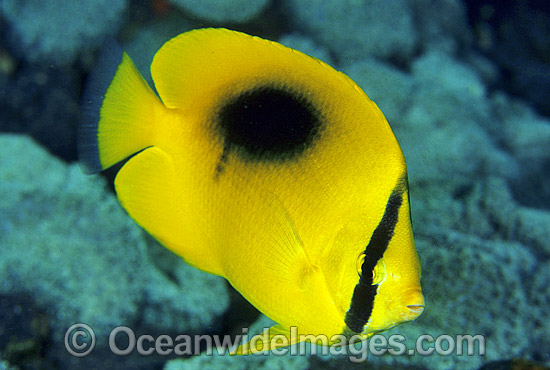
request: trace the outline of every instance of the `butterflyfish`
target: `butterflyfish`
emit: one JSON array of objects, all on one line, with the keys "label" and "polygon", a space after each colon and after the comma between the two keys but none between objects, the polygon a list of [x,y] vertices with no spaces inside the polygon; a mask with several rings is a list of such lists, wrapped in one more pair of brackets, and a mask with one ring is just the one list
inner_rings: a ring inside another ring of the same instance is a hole
[{"label": "butterflyfish", "polygon": [[286,346],[316,336],[329,340],[312,342],[331,345],[356,335],[362,339],[418,317],[425,307],[420,284],[421,267],[413,239],[406,164],[400,147],[382,112],[351,79],[321,61],[272,41],[224,29],[200,29],[181,34],[165,43],[154,56],[150,69],[156,92],[144,80],[127,54],[113,45],[100,64],[105,66],[92,75],[84,98],[85,112],[79,135],[79,154],[89,171],[98,172],[123,161],[114,181],[117,197],[129,216],[162,244],[196,268],[223,277],[254,306],[277,323],[259,336],[253,346],[241,345],[234,353],[243,354]]}]

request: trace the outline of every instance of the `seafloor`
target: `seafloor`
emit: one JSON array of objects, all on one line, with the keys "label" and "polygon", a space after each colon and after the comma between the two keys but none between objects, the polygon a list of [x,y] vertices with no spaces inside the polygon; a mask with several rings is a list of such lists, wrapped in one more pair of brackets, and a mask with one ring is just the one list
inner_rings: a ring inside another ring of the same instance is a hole
[{"label": "seafloor", "polygon": [[[362,369],[480,369],[543,368],[550,364],[550,40],[550,11],[547,1],[374,0],[152,0],[148,1],[104,0],[69,1],[0,0],[0,369]],[[87,76],[93,68],[103,40],[115,36],[149,80],[148,67],[156,50],[169,38],[192,28],[221,26],[272,39],[322,59],[353,78],[384,112],[401,144],[409,167],[412,214],[416,242],[423,268],[422,283],[427,309],[417,321],[399,326],[383,335],[404,334],[411,349],[419,335],[483,335],[486,346],[485,354],[459,355],[452,350],[446,355],[374,356],[359,365],[343,355],[261,356],[234,357],[216,356],[114,355],[109,349],[108,336],[114,328],[125,324],[139,335],[232,334],[253,323],[260,327],[266,321],[221,279],[193,269],[158,245],[129,218],[119,205],[110,186],[113,174],[84,176],[77,161],[75,136],[81,113],[79,102]],[[74,323],[85,323],[96,331],[95,351],[84,357],[71,357],[64,345],[65,330]]]}]

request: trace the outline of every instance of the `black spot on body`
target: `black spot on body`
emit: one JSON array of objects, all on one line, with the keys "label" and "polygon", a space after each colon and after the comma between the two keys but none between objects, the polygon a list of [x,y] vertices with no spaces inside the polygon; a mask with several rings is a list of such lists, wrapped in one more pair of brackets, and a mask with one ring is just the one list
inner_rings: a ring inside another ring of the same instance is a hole
[{"label": "black spot on body", "polygon": [[288,88],[263,86],[242,93],[228,101],[223,103],[216,118],[216,123],[223,137],[224,143],[224,153],[235,152],[248,160],[271,161],[292,159],[298,156],[311,146],[319,134],[322,124],[322,118],[320,113],[304,95]]}]

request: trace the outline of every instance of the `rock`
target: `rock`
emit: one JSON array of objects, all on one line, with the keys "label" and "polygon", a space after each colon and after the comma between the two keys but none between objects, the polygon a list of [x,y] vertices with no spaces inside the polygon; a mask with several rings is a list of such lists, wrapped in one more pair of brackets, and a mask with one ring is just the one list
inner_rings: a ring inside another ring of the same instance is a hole
[{"label": "rock", "polygon": [[127,4],[127,0],[118,0],[71,1],[55,0],[44,2],[29,0],[5,0],[2,4],[3,14],[10,24],[12,30],[9,35],[10,46],[22,57],[34,63],[52,63],[58,65],[67,65],[72,63],[83,50],[93,50],[100,45],[104,38],[115,33],[124,19],[124,13]]},{"label": "rock", "polygon": [[218,23],[228,22],[231,23],[244,23],[250,21],[261,13],[269,4],[270,0],[225,0],[221,1],[213,0],[169,0],[175,5],[185,12],[194,17],[208,21]]},{"label": "rock", "polygon": [[417,42],[416,33],[413,22],[413,13],[409,2],[402,0],[395,0],[390,2],[381,0],[360,1],[352,0],[286,0],[286,6],[293,15],[295,25],[337,54],[341,59],[341,64],[350,64],[356,61],[369,57],[406,59],[412,54]]},{"label": "rock", "polygon": [[412,98],[414,82],[410,75],[398,70],[390,65],[386,64],[374,59],[366,59],[341,68],[342,71],[355,81],[378,106],[389,122],[392,128],[397,127],[403,124],[403,115],[412,102]]},{"label": "rock", "polygon": [[51,319],[50,326],[52,330],[50,352],[53,357],[71,367],[76,359],[68,355],[63,343],[65,332],[73,323],[85,323],[94,330],[97,340],[96,355],[85,359],[96,364],[112,359],[113,355],[107,360],[105,353],[110,332],[117,326],[126,325],[136,331],[153,329],[158,333],[196,333],[217,330],[221,325],[219,319],[228,307],[228,296],[224,280],[197,270],[184,264],[177,256],[171,256],[175,261],[174,281],[158,269],[150,259],[143,232],[124,212],[113,195],[107,192],[103,178],[96,176],[85,176],[77,165],[67,165],[50,155],[25,136],[0,135],[0,147],[3,152],[0,158],[0,244],[3,248],[0,263],[0,294],[26,294],[31,296],[38,307],[42,308]]}]

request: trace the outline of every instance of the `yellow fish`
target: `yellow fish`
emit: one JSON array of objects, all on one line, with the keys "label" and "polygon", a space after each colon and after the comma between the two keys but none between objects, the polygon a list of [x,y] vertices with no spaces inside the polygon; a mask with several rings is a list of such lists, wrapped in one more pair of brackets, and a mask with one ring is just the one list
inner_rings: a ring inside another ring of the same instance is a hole
[{"label": "yellow fish", "polygon": [[179,35],[164,44],[155,56],[150,69],[158,96],[146,83],[127,54],[118,49],[107,54],[106,67],[93,77],[85,97],[86,113],[80,132],[80,156],[89,169],[98,172],[126,159],[115,179],[116,194],[129,215],[161,243],[194,267],[226,278],[244,297],[276,323],[250,346],[243,345],[233,353],[246,353],[277,348],[305,340],[303,334],[324,337],[329,341],[305,339],[322,344],[342,344],[341,339],[359,335],[361,339],[418,317],[425,307],[420,285],[421,268],[414,243],[411,225],[406,164],[401,150],[382,112],[351,79],[315,58],[267,40],[224,29],[199,29]]}]

